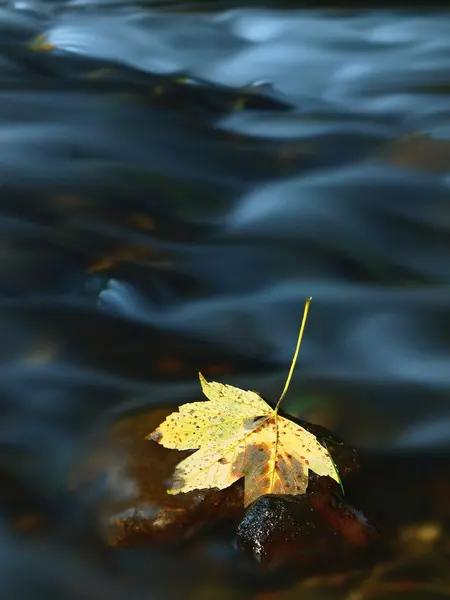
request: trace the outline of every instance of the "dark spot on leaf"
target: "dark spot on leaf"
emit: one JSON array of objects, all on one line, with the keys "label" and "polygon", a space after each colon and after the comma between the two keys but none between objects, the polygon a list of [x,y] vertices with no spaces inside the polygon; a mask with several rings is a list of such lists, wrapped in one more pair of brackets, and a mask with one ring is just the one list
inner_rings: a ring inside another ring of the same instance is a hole
[{"label": "dark spot on leaf", "polygon": [[228,464],[228,463],[227,459],[223,458],[221,458],[218,462],[223,465]]},{"label": "dark spot on leaf", "polygon": [[246,430],[255,428],[255,424],[259,426],[261,424],[257,422],[264,417],[260,416],[256,416],[258,417],[250,417],[246,419],[244,419],[243,424],[243,425]]},{"label": "dark spot on leaf", "polygon": [[263,478],[268,472],[269,467],[270,449],[263,444],[248,445],[243,454],[238,457],[239,461],[245,460],[245,464],[237,463],[242,465],[241,468],[243,473],[247,475],[256,473],[258,478]]}]

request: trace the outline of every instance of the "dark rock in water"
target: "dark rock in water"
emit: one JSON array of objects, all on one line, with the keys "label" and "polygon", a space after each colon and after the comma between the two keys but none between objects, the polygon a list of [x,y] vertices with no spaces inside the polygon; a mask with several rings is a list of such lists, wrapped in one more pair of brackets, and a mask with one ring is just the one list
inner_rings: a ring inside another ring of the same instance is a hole
[{"label": "dark rock in water", "polygon": [[[112,425],[106,439],[96,442],[94,448],[80,465],[72,478],[72,485],[79,490],[88,490],[100,486],[101,499],[98,505],[99,518],[109,544],[115,546],[126,546],[151,545],[169,541],[184,540],[199,532],[206,526],[215,524],[225,519],[236,522],[244,516],[243,493],[243,479],[224,490],[212,489],[193,491],[185,494],[167,495],[167,485],[178,463],[190,453],[169,450],[145,438],[175,407],[165,407],[126,417]],[[359,460],[355,450],[333,436],[329,430],[303,422],[296,421],[326,443],[344,479],[359,470]],[[310,472],[309,492],[339,492],[339,485],[329,478],[319,477]]]},{"label": "dark rock in water", "polygon": [[168,450],[145,438],[174,408],[168,407],[125,418],[113,425],[106,440],[102,440],[72,476],[72,486],[87,490],[100,484],[102,498],[98,506],[99,518],[109,544],[116,546],[127,546],[150,545],[168,541],[185,539],[197,532],[205,525],[216,522],[222,518],[240,518],[243,514],[243,488],[240,482],[225,490],[200,490],[178,495],[167,495],[167,485],[178,462],[190,453]]},{"label": "dark rock in water", "polygon": [[313,492],[300,496],[265,495],[255,501],[248,509],[245,516],[237,527],[237,535],[238,547],[261,566],[264,570],[273,571],[295,568],[302,572],[343,570],[360,565],[363,559],[373,558],[374,551],[382,549],[383,543],[380,534],[367,520],[364,515],[346,503],[340,498],[331,494]]}]

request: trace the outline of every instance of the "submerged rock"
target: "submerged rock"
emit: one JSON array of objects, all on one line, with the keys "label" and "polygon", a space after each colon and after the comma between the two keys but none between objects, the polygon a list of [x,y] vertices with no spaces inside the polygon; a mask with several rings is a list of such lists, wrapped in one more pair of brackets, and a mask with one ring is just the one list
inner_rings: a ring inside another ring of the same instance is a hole
[{"label": "submerged rock", "polygon": [[[182,551],[199,557],[207,569],[216,569],[251,582],[260,581],[267,585],[267,579],[282,577],[284,582],[310,575],[352,569],[385,557],[387,546],[383,537],[361,512],[346,502],[340,484],[328,477],[320,477],[311,472],[307,493],[300,496],[266,494],[244,509],[243,478],[227,489],[198,490],[183,494],[169,495],[166,489],[177,464],[190,453],[168,449],[145,438],[173,411],[173,406],[151,410],[123,418],[111,426],[106,436],[97,440],[72,477],[71,485],[87,497],[96,489],[97,498],[94,508],[108,545],[115,547],[160,546],[162,551],[170,545],[170,552]],[[357,451],[335,436],[328,429],[293,419],[300,425],[311,431],[329,450],[343,480],[343,487],[352,496],[352,477],[361,471]]]},{"label": "submerged rock", "polygon": [[86,493],[98,486],[100,499],[97,506],[100,523],[109,544],[115,546],[151,545],[168,541],[186,539],[208,524],[216,522],[223,518],[240,518],[243,514],[243,488],[239,482],[226,490],[198,490],[184,494],[172,495],[167,494],[167,485],[178,462],[190,453],[169,450],[144,438],[174,409],[173,408],[157,409],[125,418],[114,424],[109,431],[106,439],[97,442],[87,457],[77,468],[71,479],[71,486]]},{"label": "submerged rock", "polygon": [[[226,489],[197,490],[185,494],[171,495],[167,494],[167,485],[177,464],[191,453],[169,450],[145,438],[174,408],[164,407],[126,417],[111,426],[105,439],[96,441],[93,448],[72,477],[72,486],[86,493],[96,487],[100,489],[100,500],[97,505],[99,520],[109,544],[115,546],[127,546],[150,545],[171,541],[184,540],[197,533],[206,526],[216,524],[226,519],[236,523],[246,515],[243,503],[243,479]],[[333,436],[329,430],[297,420],[296,422],[314,433],[322,443],[326,443],[338,467],[342,478],[346,480],[359,469],[359,460],[355,450]],[[308,492],[340,493],[339,485],[333,480],[310,473]],[[293,520],[297,519],[298,506],[287,501],[285,512],[294,509]]]}]

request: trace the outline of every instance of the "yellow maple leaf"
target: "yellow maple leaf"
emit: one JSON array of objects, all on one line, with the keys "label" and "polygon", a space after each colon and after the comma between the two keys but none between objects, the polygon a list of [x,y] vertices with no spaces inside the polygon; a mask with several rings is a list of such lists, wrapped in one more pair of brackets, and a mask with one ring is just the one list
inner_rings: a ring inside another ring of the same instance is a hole
[{"label": "yellow maple leaf", "polygon": [[209,401],[195,402],[182,405],[147,437],[167,448],[196,451],[177,465],[168,494],[177,494],[199,489],[226,488],[245,476],[244,501],[245,507],[263,494],[303,494],[307,490],[309,469],[320,476],[328,476],[341,483],[335,464],[328,451],[312,433],[288,419],[277,414],[280,404],[285,395],[296,363],[311,298],[306,303],[296,349],[285,387],[274,409],[256,393],[217,382],[209,382],[199,373],[202,390]]}]

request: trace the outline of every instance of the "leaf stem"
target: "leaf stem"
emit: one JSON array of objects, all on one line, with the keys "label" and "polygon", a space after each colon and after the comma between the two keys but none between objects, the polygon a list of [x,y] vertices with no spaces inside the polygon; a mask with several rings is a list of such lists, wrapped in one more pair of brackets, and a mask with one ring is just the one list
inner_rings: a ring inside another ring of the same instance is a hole
[{"label": "leaf stem", "polygon": [[312,300],[312,296],[306,299],[305,304],[302,320],[299,333],[296,347],[291,365],[286,381],[284,388],[274,410],[276,415],[278,413],[279,407],[287,392],[294,370],[297,360],[305,327],[309,309],[310,304]]}]

